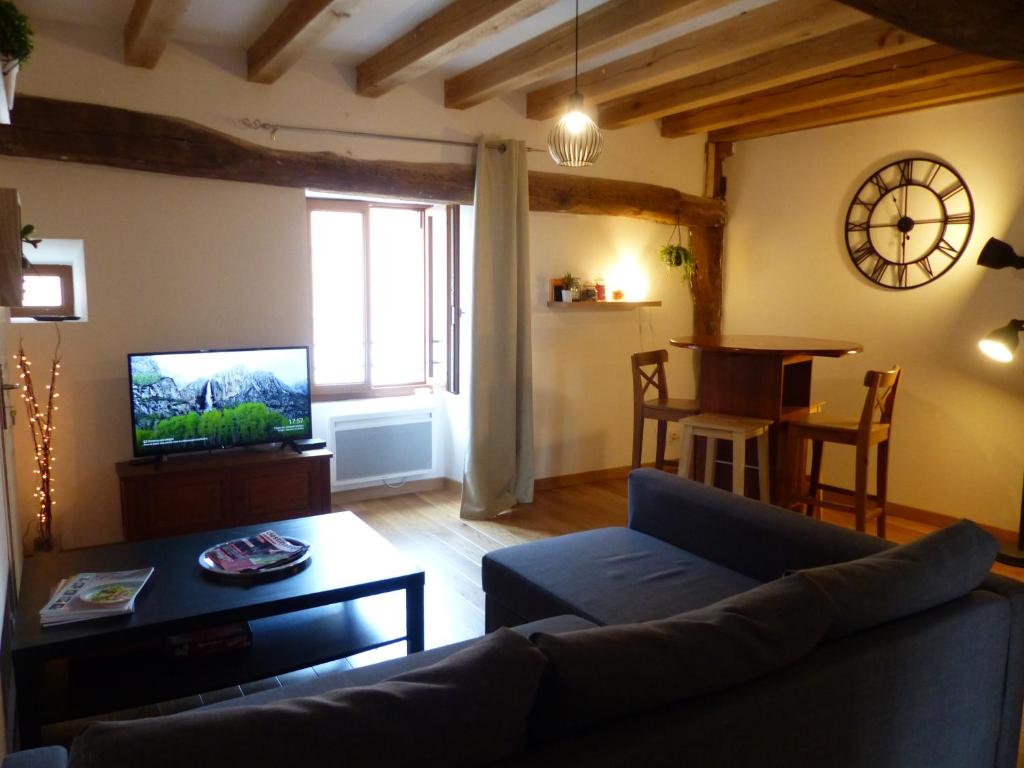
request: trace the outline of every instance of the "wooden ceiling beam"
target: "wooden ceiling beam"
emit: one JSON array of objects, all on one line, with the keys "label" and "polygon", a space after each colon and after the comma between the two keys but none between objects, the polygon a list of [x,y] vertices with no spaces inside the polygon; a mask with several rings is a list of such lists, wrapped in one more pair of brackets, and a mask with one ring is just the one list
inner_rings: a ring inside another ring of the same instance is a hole
[{"label": "wooden ceiling beam", "polygon": [[377,97],[404,83],[423,75],[467,49],[510,26],[554,4],[558,0],[455,0],[437,13],[357,66],[357,93],[364,96]]},{"label": "wooden ceiling beam", "polygon": [[1024,92],[1024,65],[1003,62],[1003,69],[975,74],[966,74],[928,83],[884,92],[844,103],[834,104],[722,129],[709,134],[709,141],[740,141],[917,110],[1013,93]]},{"label": "wooden ceiling beam", "polygon": [[753,122],[887,91],[901,89],[964,74],[971,74],[1005,68],[1007,62],[961,52],[944,46],[933,45],[926,48],[875,61],[741,97],[722,104],[668,116],[662,120],[661,135],[670,138],[697,133],[711,132],[733,125]]},{"label": "wooden ceiling beam", "polygon": [[126,64],[147,68],[154,68],[169,42],[177,24],[189,6],[191,0],[135,0],[124,29],[124,56]]},{"label": "wooden ceiling beam", "polygon": [[[764,52],[832,32],[866,20],[867,16],[832,0],[781,0],[695,31],[662,44],[580,74],[579,88],[589,102],[604,101],[687,76],[735,62]],[[534,119],[549,119],[563,110],[567,99],[574,89],[574,80],[569,78],[527,93],[527,117]]]},{"label": "wooden ceiling beam", "polygon": [[269,85],[277,80],[341,21],[349,17],[341,0],[290,0],[288,4],[247,51],[248,80]]},{"label": "wooden ceiling beam", "polygon": [[[516,89],[527,86],[572,64],[574,54],[575,26],[573,19],[514,48],[445,81],[445,105],[450,108],[465,109]],[[735,0],[610,0],[579,16],[579,53],[581,61],[634,42],[661,29],[696,17],[730,3]]]},{"label": "wooden ceiling beam", "polygon": [[[182,119],[99,105],[19,95],[16,125],[0,126],[0,155],[90,164],[130,170],[303,189],[316,189],[347,194],[471,204],[474,193],[474,165],[361,160],[326,152],[285,151],[248,142]],[[532,171],[529,175],[530,207],[532,211],[633,217],[659,223],[719,227],[726,221],[724,202],[655,185],[567,174]]]},{"label": "wooden ceiling beam", "polygon": [[1024,61],[1024,36],[1022,29],[1024,14],[1019,0],[986,0],[971,2],[963,0],[840,0],[845,4],[893,24],[912,33],[961,50],[1000,59]]},{"label": "wooden ceiling beam", "polygon": [[710,105],[751,93],[929,45],[929,41],[910,35],[885,22],[873,19],[819,37],[763,53],[753,57],[604,103],[598,108],[598,122],[604,128],[616,128]]}]

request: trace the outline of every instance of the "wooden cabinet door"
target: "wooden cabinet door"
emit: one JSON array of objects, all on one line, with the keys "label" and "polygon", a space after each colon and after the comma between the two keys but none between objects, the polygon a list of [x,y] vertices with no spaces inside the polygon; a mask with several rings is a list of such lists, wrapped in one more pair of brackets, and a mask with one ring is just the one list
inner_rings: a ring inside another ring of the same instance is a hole
[{"label": "wooden cabinet door", "polygon": [[323,507],[320,490],[319,461],[296,461],[247,468],[233,472],[231,478],[234,519],[235,525],[294,518],[329,511]]},{"label": "wooden cabinet door", "polygon": [[168,536],[227,527],[232,523],[228,488],[221,472],[213,471],[142,478],[124,485],[122,491],[131,498],[122,499],[133,512],[131,523],[125,519],[126,535],[129,540]]}]

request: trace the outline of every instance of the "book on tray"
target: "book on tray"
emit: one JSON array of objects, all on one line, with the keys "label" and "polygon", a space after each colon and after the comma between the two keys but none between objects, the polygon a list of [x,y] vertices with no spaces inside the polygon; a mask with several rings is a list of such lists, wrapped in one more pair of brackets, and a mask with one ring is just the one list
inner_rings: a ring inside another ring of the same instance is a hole
[{"label": "book on tray", "polygon": [[215,566],[221,570],[231,573],[255,572],[282,566],[299,559],[309,549],[308,545],[292,543],[272,530],[268,530],[252,536],[228,541],[207,550],[206,554]]},{"label": "book on tray", "polygon": [[80,573],[62,580],[49,601],[40,611],[40,620],[43,627],[131,613],[134,609],[136,598],[155,569],[150,568],[114,572]]}]

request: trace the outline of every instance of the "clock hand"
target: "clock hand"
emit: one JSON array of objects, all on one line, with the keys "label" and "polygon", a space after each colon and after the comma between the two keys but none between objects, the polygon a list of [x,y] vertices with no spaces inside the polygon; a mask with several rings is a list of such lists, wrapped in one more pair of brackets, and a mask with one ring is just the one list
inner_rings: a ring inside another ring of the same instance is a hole
[{"label": "clock hand", "polygon": [[892,199],[898,215],[901,219],[904,215],[900,208],[898,201],[897,201],[895,193],[892,194]]}]

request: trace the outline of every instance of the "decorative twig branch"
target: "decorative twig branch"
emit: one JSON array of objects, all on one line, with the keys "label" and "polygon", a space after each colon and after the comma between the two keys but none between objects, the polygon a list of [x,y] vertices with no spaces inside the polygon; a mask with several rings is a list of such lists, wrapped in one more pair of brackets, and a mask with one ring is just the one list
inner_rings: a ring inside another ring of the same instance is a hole
[{"label": "decorative twig branch", "polygon": [[46,385],[45,408],[37,396],[32,377],[31,363],[24,351],[23,341],[19,340],[18,353],[15,357],[22,382],[22,398],[25,402],[34,448],[36,488],[33,494],[39,505],[37,516],[38,534],[35,543],[36,549],[47,550],[53,547],[52,530],[52,521],[54,502],[53,468],[54,456],[52,448],[54,415],[58,408],[54,401],[60,396],[56,389],[56,379],[60,374],[60,354],[61,337],[59,327],[55,325],[57,340],[50,369],[50,383]]}]

